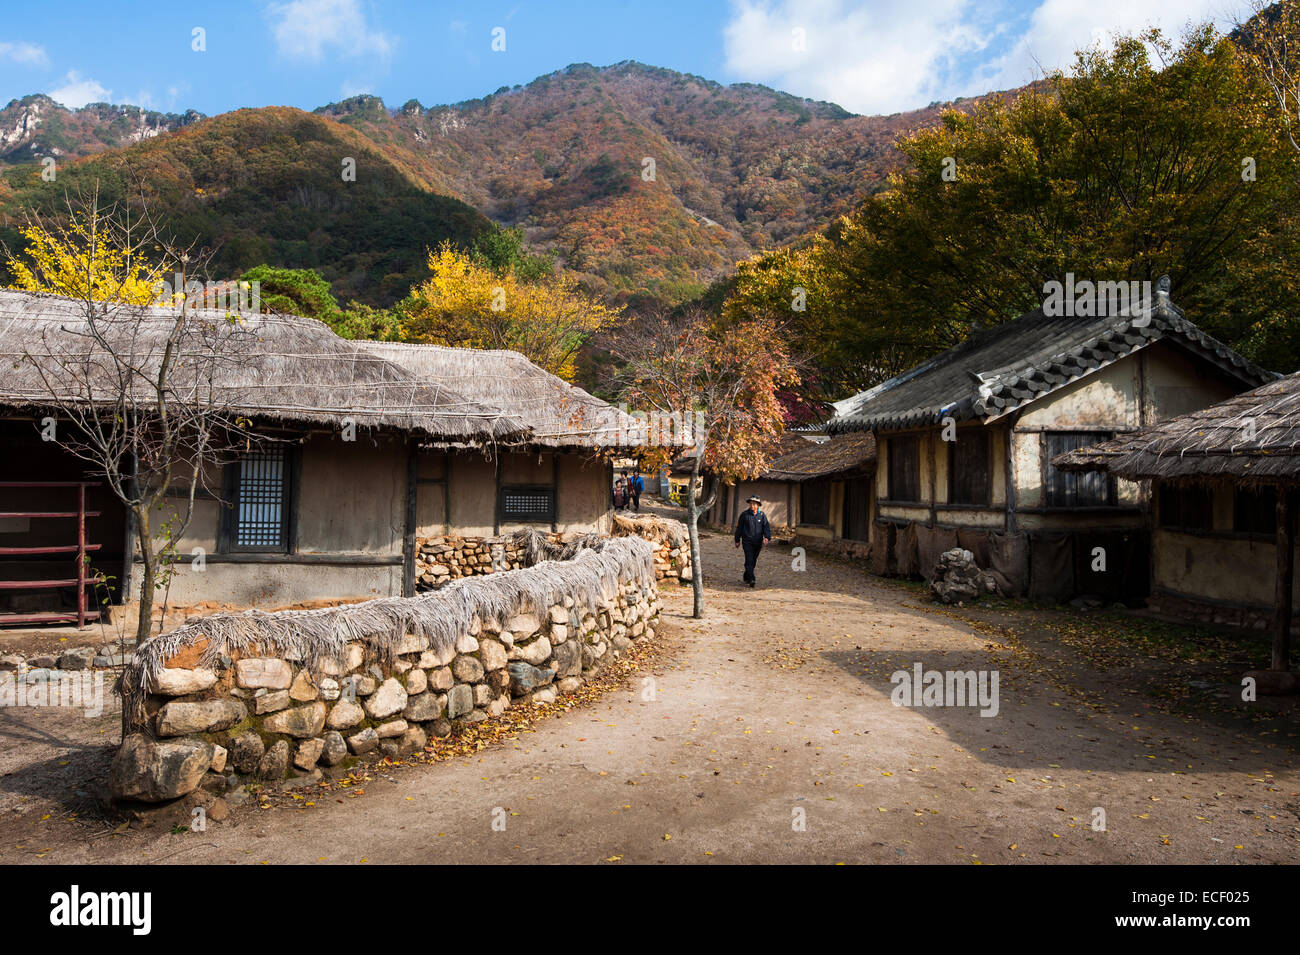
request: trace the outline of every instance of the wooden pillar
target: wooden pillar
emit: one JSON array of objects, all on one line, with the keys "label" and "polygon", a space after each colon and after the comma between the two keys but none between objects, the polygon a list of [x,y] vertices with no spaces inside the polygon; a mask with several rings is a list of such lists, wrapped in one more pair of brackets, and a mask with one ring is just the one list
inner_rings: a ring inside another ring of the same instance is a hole
[{"label": "wooden pillar", "polygon": [[448,450],[445,455],[443,490],[444,518],[444,536],[450,536],[452,531],[451,512],[451,475],[454,452]]},{"label": "wooden pillar", "polygon": [[494,536],[500,536],[501,512],[501,474],[502,470],[501,453],[498,448],[495,456],[494,503]]},{"label": "wooden pillar", "polygon": [[1289,671],[1290,635],[1292,616],[1292,598],[1294,573],[1292,521],[1290,503],[1291,492],[1285,485],[1277,487],[1276,512],[1277,529],[1276,546],[1276,575],[1274,631],[1273,636],[1271,670]]},{"label": "wooden pillar", "polygon": [[88,568],[86,562],[86,484],[83,482],[78,485],[78,541],[77,564],[77,611],[78,629],[84,629],[87,609],[85,587]]},{"label": "wooden pillar", "polygon": [[930,486],[929,490],[930,506],[929,526],[934,527],[937,523],[937,488],[936,455],[935,443],[936,433],[925,432],[924,435],[927,442],[927,453],[929,468]]},{"label": "wooden pillar", "polygon": [[403,557],[403,573],[402,596],[407,597],[414,596],[416,591],[416,566],[417,544],[416,538],[418,514],[418,442],[413,438],[408,441],[407,458],[407,481],[404,532]]},{"label": "wooden pillar", "polygon": [[559,482],[559,452],[552,450],[552,483],[553,505],[551,528],[552,532],[558,531]]},{"label": "wooden pillar", "polygon": [[1006,452],[1005,457],[1005,485],[1004,490],[1005,502],[1004,531],[1009,534],[1015,533],[1017,529],[1016,500],[1016,476],[1014,464],[1014,444],[1016,415],[1008,419],[1005,435]]}]

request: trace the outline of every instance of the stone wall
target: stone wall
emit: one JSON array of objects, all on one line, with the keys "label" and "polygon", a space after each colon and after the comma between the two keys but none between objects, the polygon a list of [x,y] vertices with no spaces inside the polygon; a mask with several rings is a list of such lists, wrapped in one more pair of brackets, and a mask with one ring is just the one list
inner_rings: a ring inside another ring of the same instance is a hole
[{"label": "stone wall", "polygon": [[[485,537],[438,536],[418,539],[416,567],[417,591],[431,590],[465,577],[488,575],[501,570],[517,570],[531,565],[527,543],[529,534],[520,534]],[[615,536],[641,536],[655,548],[654,563],[656,580],[661,581],[671,579],[689,583],[692,574],[689,547],[685,538],[685,527],[678,522],[655,518],[650,521],[634,521],[623,519],[615,522]],[[574,544],[591,535],[551,533],[539,536],[555,548]],[[680,526],[680,534],[675,533],[674,524]]]},{"label": "stone wall", "polygon": [[429,738],[447,736],[460,724],[483,721],[512,707],[552,701],[575,690],[638,641],[653,639],[660,603],[646,541],[609,539],[569,560],[458,582],[414,598],[388,598],[325,610],[214,616],[145,643],[123,674],[122,690],[128,733],[111,769],[110,788],[115,799],[129,803],[172,803],[190,794],[229,797],[251,782],[307,784],[362,757],[410,754],[424,748]]},{"label": "stone wall", "polygon": [[[525,564],[522,545],[510,536],[482,537],[439,536],[419,539],[416,566],[417,588],[422,591],[439,587],[451,581],[470,576],[490,574],[497,570],[521,569]],[[552,538],[558,542],[562,535],[552,534]]]}]

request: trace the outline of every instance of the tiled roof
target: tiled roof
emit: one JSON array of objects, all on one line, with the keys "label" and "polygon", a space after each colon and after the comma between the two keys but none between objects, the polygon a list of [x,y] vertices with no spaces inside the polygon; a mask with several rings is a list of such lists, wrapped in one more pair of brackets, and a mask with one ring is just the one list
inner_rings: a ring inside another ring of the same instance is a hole
[{"label": "tiled roof", "polygon": [[1009,322],[973,334],[968,340],[905,373],[840,403],[841,412],[826,428],[831,433],[914,427],[938,423],[946,415],[956,420],[989,419],[1013,410],[1159,340],[1171,341],[1223,370],[1249,388],[1277,378],[1194,326],[1168,298],[1168,278],[1162,278],[1148,317],[1139,311],[1102,317],[1048,316],[1040,309]]}]

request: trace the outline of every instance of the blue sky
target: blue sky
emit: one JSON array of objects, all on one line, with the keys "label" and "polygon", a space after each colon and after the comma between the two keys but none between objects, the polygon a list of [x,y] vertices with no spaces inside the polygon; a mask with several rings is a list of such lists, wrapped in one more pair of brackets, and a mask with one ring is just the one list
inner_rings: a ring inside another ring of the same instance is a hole
[{"label": "blue sky", "polygon": [[[923,106],[932,101],[1020,85],[1047,68],[1068,66],[1072,50],[1151,24],[1179,34],[1191,19],[1213,19],[1222,24],[1237,11],[1230,0],[761,0],[657,0],[589,2],[520,0],[511,3],[378,0],[233,0],[223,3],[147,4],[64,1],[54,18],[42,3],[8,4],[0,28],[0,103],[33,92],[45,92],[71,107],[100,99],[177,112],[192,107],[210,115],[243,106],[288,105],[309,109],[361,92],[377,93],[393,108],[414,97],[429,106],[478,97],[581,61],[601,65],[632,59],[728,82],[759,82],[803,96],[834,101],[855,112],[888,113]],[[492,50],[495,29],[504,30],[504,50]],[[204,51],[195,51],[194,29],[202,28]]]}]

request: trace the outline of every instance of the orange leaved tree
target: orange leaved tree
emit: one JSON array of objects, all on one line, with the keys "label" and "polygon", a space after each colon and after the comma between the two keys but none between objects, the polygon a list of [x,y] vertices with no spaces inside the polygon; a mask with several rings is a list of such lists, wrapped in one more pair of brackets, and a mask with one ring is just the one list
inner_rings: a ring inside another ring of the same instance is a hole
[{"label": "orange leaved tree", "polygon": [[[623,385],[622,397],[635,407],[684,424],[680,431],[690,444],[691,482],[685,498],[693,574],[694,618],[703,617],[703,584],[698,532],[698,516],[712,506],[719,481],[744,480],[758,476],[766,469],[786,425],[779,395],[800,383],[782,328],[767,316],[745,318],[725,325],[702,311],[690,311],[678,317],[645,323],[619,337],[611,350],[624,365],[620,374]],[[698,499],[692,491],[703,477],[703,489]]]}]

